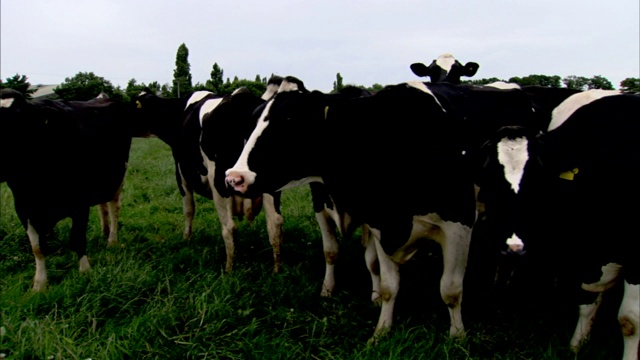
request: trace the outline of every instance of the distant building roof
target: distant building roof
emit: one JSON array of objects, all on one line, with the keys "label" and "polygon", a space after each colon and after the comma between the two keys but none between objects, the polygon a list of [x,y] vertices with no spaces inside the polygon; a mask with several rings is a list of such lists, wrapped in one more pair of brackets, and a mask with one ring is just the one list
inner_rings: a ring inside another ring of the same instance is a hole
[{"label": "distant building roof", "polygon": [[53,89],[60,85],[58,84],[54,84],[52,85],[39,85],[31,86],[31,89],[36,89],[36,92],[32,94],[32,98],[34,99],[41,98],[45,98],[55,96]]}]

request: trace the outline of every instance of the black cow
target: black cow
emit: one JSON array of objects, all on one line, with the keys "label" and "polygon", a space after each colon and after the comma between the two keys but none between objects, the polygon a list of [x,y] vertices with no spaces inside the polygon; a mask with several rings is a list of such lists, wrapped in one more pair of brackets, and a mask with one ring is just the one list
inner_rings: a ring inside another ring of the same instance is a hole
[{"label": "black cow", "polygon": [[410,65],[410,68],[414,74],[420,77],[430,77],[432,83],[446,82],[453,84],[460,84],[460,77],[464,76],[469,77],[474,76],[479,68],[479,64],[475,62],[467,62],[464,66],[451,54],[446,53],[441,55],[428,66],[422,63],[414,63]]},{"label": "black cow", "polygon": [[46,240],[60,220],[69,217],[73,220],[69,245],[78,255],[81,272],[89,270],[90,266],[86,252],[86,236],[90,207],[116,199],[126,171],[133,130],[129,115],[132,110],[124,103],[106,102],[57,101],[53,100],[28,101],[18,92],[4,88],[1,93],[0,120],[0,151],[3,155],[0,161],[0,178],[6,181],[13,194],[17,214],[28,235],[36,261],[33,289],[37,291],[45,290],[47,279],[45,264]]},{"label": "black cow", "polygon": [[638,260],[639,246],[633,226],[640,215],[637,205],[640,200],[640,193],[635,175],[640,172],[640,151],[637,145],[637,137],[640,132],[640,95],[621,94],[617,91],[589,90],[571,96],[553,110],[553,116],[547,132],[537,133],[518,127],[506,127],[484,146],[486,161],[479,179],[489,217],[497,220],[500,225],[499,235],[506,252],[523,252],[540,271],[551,267],[562,284],[576,291],[575,298],[580,304],[580,315],[570,346],[576,352],[587,338],[603,293],[617,282],[624,281],[624,294],[618,317],[624,339],[624,359],[638,359],[640,332],[640,264]]},{"label": "black cow", "polygon": [[[118,241],[118,225],[122,203],[122,189],[124,185],[124,178],[120,186],[113,199],[106,203],[98,204],[97,206],[101,229],[103,234],[108,239],[107,246],[114,246]],[[112,101],[106,93],[102,92],[93,99],[87,101],[89,103],[106,103]],[[135,131],[132,133],[137,137],[144,136],[147,134],[142,134]]]}]

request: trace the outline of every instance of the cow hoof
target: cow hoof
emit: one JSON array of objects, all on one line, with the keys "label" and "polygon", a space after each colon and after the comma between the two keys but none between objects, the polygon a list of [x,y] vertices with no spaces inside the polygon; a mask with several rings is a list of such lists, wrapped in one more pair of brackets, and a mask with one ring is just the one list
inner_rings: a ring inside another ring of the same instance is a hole
[{"label": "cow hoof", "polygon": [[367,345],[370,346],[374,346],[378,345],[379,341],[386,336],[389,332],[389,328],[386,327],[379,330],[375,331],[373,336],[367,341]]},{"label": "cow hoof", "polygon": [[79,262],[79,271],[82,273],[89,271],[91,268],[88,259],[86,255],[83,255]]},{"label": "cow hoof", "polygon": [[323,284],[323,287],[320,295],[321,297],[330,298],[332,295],[332,290],[327,289]]},{"label": "cow hoof", "polygon": [[47,286],[47,282],[46,281],[42,282],[35,282],[35,280],[32,287],[32,291],[35,292],[39,293],[44,292]]},{"label": "cow hoof", "polygon": [[464,329],[460,329],[455,327],[451,327],[450,329],[450,333],[449,334],[451,339],[461,340],[466,338],[466,332]]}]

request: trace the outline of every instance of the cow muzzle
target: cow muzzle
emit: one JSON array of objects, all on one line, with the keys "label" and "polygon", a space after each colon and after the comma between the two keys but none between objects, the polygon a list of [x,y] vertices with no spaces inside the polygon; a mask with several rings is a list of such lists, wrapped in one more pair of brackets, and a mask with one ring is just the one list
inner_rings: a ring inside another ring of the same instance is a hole
[{"label": "cow muzzle", "polygon": [[506,252],[504,250],[503,253],[505,255],[523,255],[527,252],[524,249],[524,243],[517,235],[513,234],[508,240],[507,238],[506,244],[508,248]]},{"label": "cow muzzle", "polygon": [[227,187],[232,188],[237,192],[244,194],[248,191],[249,187],[255,180],[255,173],[248,171],[228,170],[226,173],[225,184],[226,182]]}]

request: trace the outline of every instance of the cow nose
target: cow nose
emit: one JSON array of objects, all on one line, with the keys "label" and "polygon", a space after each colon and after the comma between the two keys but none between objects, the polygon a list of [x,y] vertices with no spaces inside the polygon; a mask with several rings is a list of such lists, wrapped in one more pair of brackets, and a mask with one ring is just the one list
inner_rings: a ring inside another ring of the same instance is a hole
[{"label": "cow nose", "polygon": [[506,251],[502,251],[502,254],[508,256],[520,256],[525,255],[527,251],[525,250],[524,249],[524,244],[508,244],[507,250]]},{"label": "cow nose", "polygon": [[236,191],[241,193],[245,193],[248,187],[248,183],[239,171],[229,171],[225,179],[227,186],[232,188]]}]

